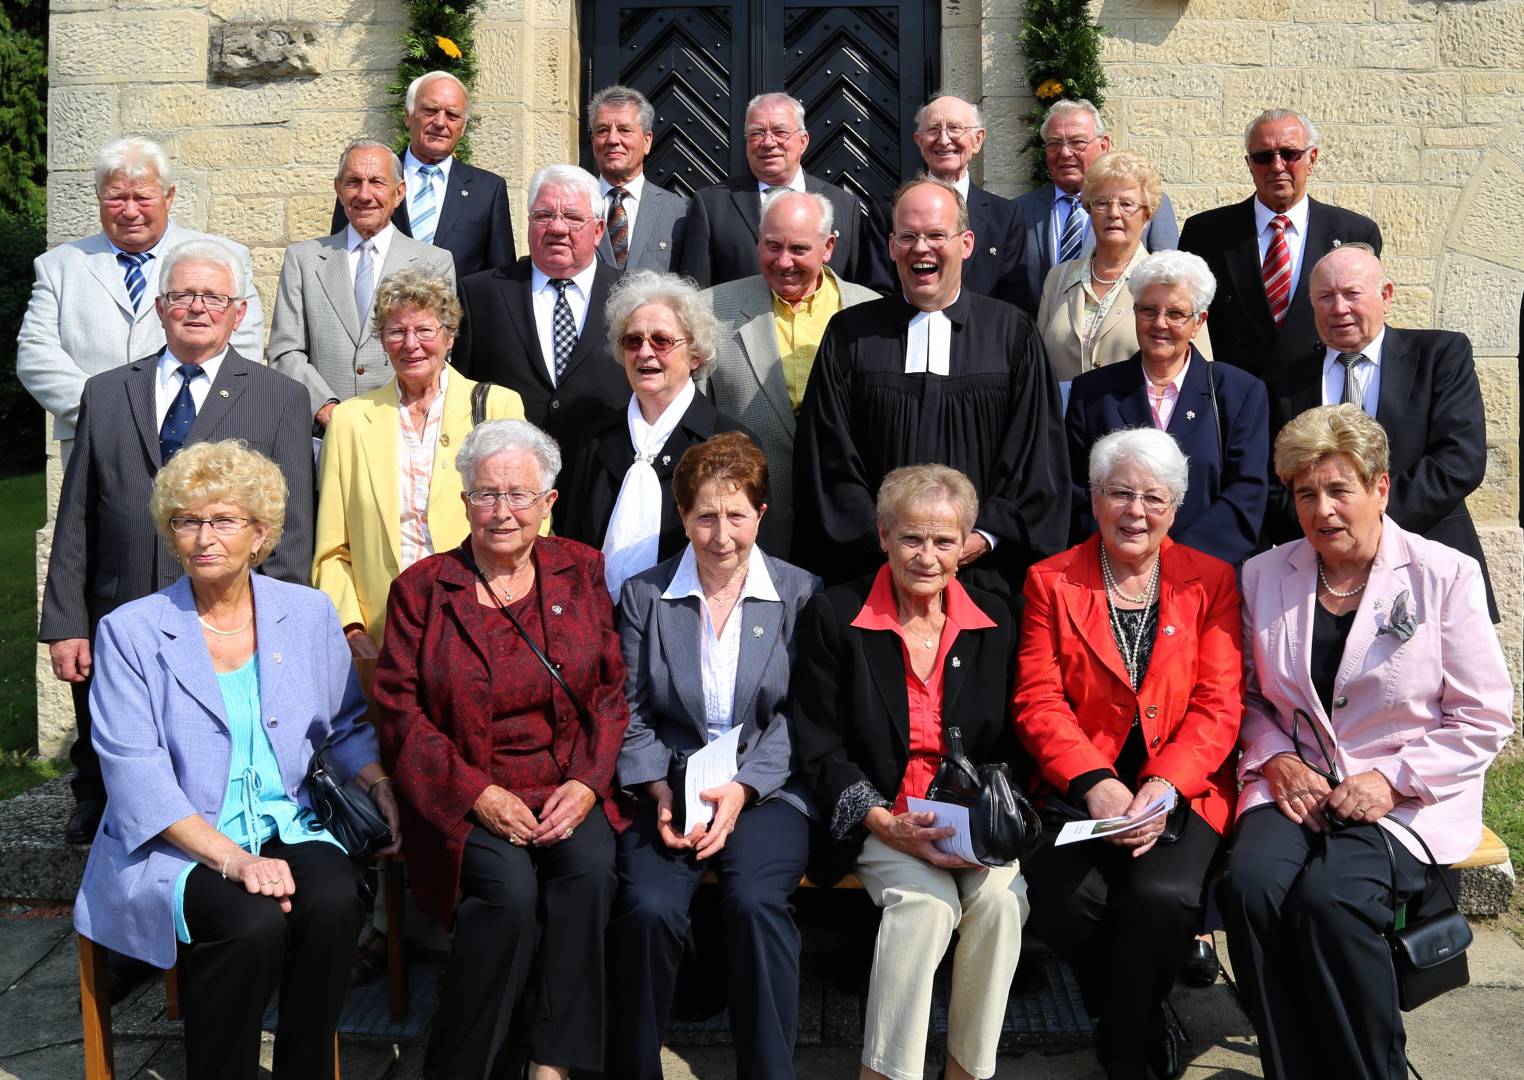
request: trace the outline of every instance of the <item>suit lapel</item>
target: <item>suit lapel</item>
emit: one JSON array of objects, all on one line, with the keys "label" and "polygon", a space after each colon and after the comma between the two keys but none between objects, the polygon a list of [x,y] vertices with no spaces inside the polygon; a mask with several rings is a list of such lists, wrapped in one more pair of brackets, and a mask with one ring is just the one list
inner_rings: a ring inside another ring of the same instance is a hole
[{"label": "suit lapel", "polygon": [[[457,216],[455,207],[468,197],[471,182],[474,178],[471,170],[458,160],[452,160],[442,202],[438,209],[438,221],[434,236],[434,246],[441,246],[439,242],[454,227]],[[465,211],[465,206],[461,205],[461,213]]]},{"label": "suit lapel", "polygon": [[1099,566],[1099,538],[1094,537],[1085,544],[1085,556],[1075,561],[1056,587],[1069,598],[1064,605],[1080,639],[1086,643],[1098,660],[1131,692],[1131,685],[1125,664],[1116,645]]},{"label": "suit lapel", "polygon": [[790,437],[794,437],[797,422],[788,394],[779,354],[776,329],[774,325],[771,290],[764,284],[758,283],[755,295],[746,297],[741,309],[746,320],[740,326],[739,335],[744,352],[760,387]]},{"label": "suit lapel", "polygon": [[[471,395],[467,389],[467,380],[452,371],[446,389],[439,438],[429,492],[429,512],[431,524],[455,519],[465,511],[459,495],[463,487],[454,460],[462,441],[471,430]],[[387,520],[400,522],[400,514],[393,514]],[[435,548],[439,550],[439,536],[434,536]],[[397,547],[400,562],[400,535]]]},{"label": "suit lapel", "polygon": [[166,637],[160,653],[167,670],[191,697],[205,709],[224,731],[228,730],[226,711],[210,655],[200,628],[189,580],[183,577],[170,588],[160,619],[160,630]]},{"label": "suit lapel", "polygon": [[1388,328],[1383,339],[1380,367],[1377,419],[1390,431],[1396,430],[1403,418],[1413,407],[1410,396],[1415,374],[1413,348],[1401,329]]},{"label": "suit lapel", "polygon": [[1146,378],[1138,367],[1138,377],[1130,388],[1124,388],[1117,401],[1118,412],[1127,427],[1153,426],[1153,419],[1147,396]]},{"label": "suit lapel", "polygon": [[1052,218],[1056,195],[1056,185],[1049,183],[1042,188],[1038,204],[1039,211],[1033,224],[1038,246],[1039,261],[1044,274],[1054,265],[1054,251],[1055,245],[1052,229]]},{"label": "suit lapel", "polygon": [[[400,438],[400,409],[395,398],[395,389],[384,388],[386,400],[370,400],[361,415],[368,426],[356,443],[362,471],[368,476],[376,509],[385,531],[394,574],[400,572],[402,561],[400,547],[400,498],[398,474],[398,442]],[[431,482],[431,511],[434,486]]]},{"label": "suit lapel", "polygon": [[217,431],[220,424],[224,421],[247,387],[248,365],[236,351],[229,348],[218,370],[217,378],[208,391],[205,401],[197,413],[186,439],[187,444],[206,440],[210,433]]},{"label": "suit lapel", "polygon": [[1402,589],[1401,577],[1397,572],[1409,564],[1406,546],[1400,542],[1395,523],[1384,517],[1381,541],[1346,642],[1334,686],[1334,695],[1340,695],[1351,678],[1363,670],[1366,658],[1379,629],[1373,608],[1376,598],[1391,599]]},{"label": "suit lapel", "polygon": [[134,376],[126,381],[129,408],[148,457],[152,461],[155,471],[162,466],[159,443],[159,426],[155,416],[155,390],[159,356],[163,354],[162,348],[154,357],[135,362],[132,366]]},{"label": "suit lapel", "polygon": [[1224,258],[1242,307],[1248,314],[1251,325],[1260,338],[1267,344],[1274,338],[1276,330],[1265,291],[1259,252],[1253,196],[1239,205],[1240,222],[1237,228],[1230,229],[1224,243]]},{"label": "suit lapel", "polygon": [[317,254],[318,262],[316,276],[338,317],[341,324],[353,343],[358,346],[363,338],[356,310],[354,283],[349,267],[346,247],[347,229],[320,241]]},{"label": "suit lapel", "polygon": [[1156,635],[1140,694],[1148,699],[1147,690],[1158,681],[1175,677],[1174,665],[1182,652],[1195,650],[1199,643],[1194,634],[1185,630],[1196,625],[1198,621],[1194,605],[1187,603],[1187,586],[1195,577],[1177,578],[1174,572],[1175,560],[1170,557],[1171,542],[1166,538],[1160,552],[1159,606]]},{"label": "suit lapel", "polygon": [[[284,660],[289,655],[294,659],[302,645],[291,638],[288,613],[280,609],[269,593],[269,582],[260,574],[253,574],[251,584],[254,591],[260,698],[267,714],[273,711],[268,705],[276,701],[284,680]],[[304,732],[290,724],[268,732],[273,743],[283,736],[306,736]]]},{"label": "suit lapel", "polygon": [[[136,322],[143,313],[134,310],[127,292],[124,273],[110,245],[102,235],[101,239],[104,249],[90,254],[85,261],[87,267],[131,321]],[[146,290],[143,298],[148,309],[152,309],[152,299]]]},{"label": "suit lapel", "polygon": [[600,346],[603,335],[603,312],[607,304],[610,288],[609,277],[619,277],[618,272],[595,262],[596,270],[588,301],[588,307],[582,330],[568,359],[566,369],[563,375],[563,382]]},{"label": "suit lapel", "polygon": [[[748,176],[749,187],[732,187],[730,191],[731,198],[743,222],[748,226],[754,244],[759,239],[760,223],[760,191]],[[838,222],[836,228],[841,229],[842,223]]]},{"label": "suit lapel", "polygon": [[[1211,372],[1207,361],[1193,349],[1185,380],[1166,429],[1192,457],[1206,452],[1211,460],[1218,457],[1215,437],[1210,436],[1213,416],[1210,406],[1208,379]],[[1205,427],[1206,435],[1201,434]]]},{"label": "suit lapel", "polygon": [[503,296],[503,304],[519,335],[530,372],[530,377],[537,379],[545,389],[553,389],[547,369],[534,318],[532,295],[533,285],[532,270],[526,267],[523,281],[507,277],[498,280]]},{"label": "suit lapel", "polygon": [[705,708],[701,666],[699,662],[702,625],[698,604],[702,601],[692,597],[672,599],[658,599],[656,610],[657,623],[663,645],[663,653],[673,686],[686,714],[700,737],[707,741],[707,713]]},{"label": "suit lapel", "polygon": [[904,656],[901,640],[893,631],[861,630],[863,649],[872,678],[890,719],[893,733],[901,753],[909,753],[909,714]]},{"label": "suit lapel", "polygon": [[1317,602],[1316,569],[1316,554],[1310,543],[1302,543],[1293,550],[1288,558],[1289,570],[1281,579],[1281,597],[1289,674],[1304,698],[1327,729],[1328,720],[1311,680],[1310,659],[1314,606]]},{"label": "suit lapel", "polygon": [[739,626],[740,640],[738,664],[734,689],[732,723],[739,723],[753,715],[753,705],[763,677],[782,638],[781,630],[785,605],[779,602],[747,598],[732,612],[731,618],[742,620]]}]

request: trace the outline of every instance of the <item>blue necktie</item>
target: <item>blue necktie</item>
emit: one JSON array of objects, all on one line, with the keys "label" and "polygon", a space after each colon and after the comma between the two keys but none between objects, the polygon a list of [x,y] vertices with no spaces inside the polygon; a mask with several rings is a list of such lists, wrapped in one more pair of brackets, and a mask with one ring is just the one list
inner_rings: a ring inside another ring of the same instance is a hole
[{"label": "blue necktie", "polygon": [[143,264],[153,257],[150,252],[134,253],[118,252],[116,259],[123,269],[126,288],[134,310],[138,310],[141,298],[146,290],[146,279],[142,269]]},{"label": "blue necktie", "polygon": [[190,388],[190,381],[205,374],[199,365],[183,364],[176,370],[183,383],[172,403],[161,426],[159,437],[161,465],[167,463],[183,446],[196,417],[196,409]]},{"label": "blue necktie", "polygon": [[1086,217],[1080,205],[1078,196],[1065,194],[1059,197],[1068,204],[1068,216],[1064,225],[1059,244],[1058,262],[1066,262],[1079,257],[1084,239]]},{"label": "blue necktie", "polygon": [[425,164],[420,166],[418,171],[422,179],[410,210],[410,225],[413,237],[422,243],[431,244],[437,229],[438,221],[436,197],[432,179],[442,172],[437,165]]}]

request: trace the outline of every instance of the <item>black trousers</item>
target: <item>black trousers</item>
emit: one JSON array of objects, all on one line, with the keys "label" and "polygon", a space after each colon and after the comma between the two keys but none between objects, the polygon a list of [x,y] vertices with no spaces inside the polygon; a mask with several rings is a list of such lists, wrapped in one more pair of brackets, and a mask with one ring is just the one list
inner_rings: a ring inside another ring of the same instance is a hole
[{"label": "black trousers", "polygon": [[71,781],[71,788],[77,802],[98,801],[104,803],[107,797],[100,765],[91,737],[92,724],[89,703],[90,678],[70,685],[76,719],[77,737],[69,753],[69,757],[76,770],[76,775]]},{"label": "black trousers", "polygon": [[1028,928],[1068,962],[1079,981],[1089,1010],[1098,1018],[1097,1051],[1109,1078],[1147,1078],[1146,1052],[1149,1044],[1164,1035],[1162,1004],[1186,956],[1186,944],[1200,924],[1205,897],[1205,881],[1220,842],[1219,834],[1193,811],[1188,813],[1180,838],[1172,845],[1157,845],[1141,858],[1099,839],[1055,848],[1056,830],[1045,830],[1038,850],[1022,861],[1031,907]]},{"label": "black trousers", "polygon": [[530,1057],[537,1063],[596,1072],[601,1068],[604,1027],[605,929],[615,889],[614,834],[600,807],[595,807],[569,839],[545,848],[519,847],[480,826],[473,826],[465,842],[453,944],[426,1053],[423,1073],[432,1080],[486,1080],[506,1039],[514,1009],[532,974],[537,973],[530,1019]]},{"label": "black trousers", "polygon": [[274,990],[281,990],[274,1056],[274,1080],[309,1080],[333,1077],[333,1035],[346,991],[354,945],[364,917],[360,875],[344,851],[320,840],[289,845],[276,841],[264,845],[262,855],[287,861],[296,886],[290,914],[283,913],[275,900],[248,892],[241,883],[225,880],[206,866],[196,866],[186,881],[184,912],[193,943],[187,953],[183,993],[188,1080],[254,1080],[259,1074],[261,1020]]},{"label": "black trousers", "polygon": [[744,810],[720,853],[700,863],[689,853],[668,849],[657,833],[655,804],[647,801],[617,845],[621,891],[609,929],[611,1003],[607,1076],[621,1080],[662,1080],[661,1047],[669,1022],[694,892],[711,865],[718,875],[726,987],[739,1080],[785,1080],[794,1076],[792,1061],[798,1014],[800,936],[789,900],[804,871],[809,849],[809,821],[789,803],[775,799]]},{"label": "black trousers", "polygon": [[[1389,946],[1382,935],[1394,920],[1391,902],[1392,867],[1377,824],[1354,825],[1330,834],[1315,834],[1290,821],[1273,805],[1250,811],[1240,819],[1217,893],[1240,997],[1255,1024],[1266,1078],[1296,1080],[1314,1076],[1337,1076],[1344,1080],[1406,1080],[1405,1038]],[[1404,900],[1424,889],[1425,867],[1393,836],[1399,895]]]}]

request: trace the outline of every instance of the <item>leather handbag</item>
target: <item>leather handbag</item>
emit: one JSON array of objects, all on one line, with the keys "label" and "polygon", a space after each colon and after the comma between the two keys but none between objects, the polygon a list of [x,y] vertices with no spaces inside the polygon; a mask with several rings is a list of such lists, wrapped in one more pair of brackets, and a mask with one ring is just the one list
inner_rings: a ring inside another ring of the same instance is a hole
[{"label": "leather handbag", "polygon": [[1381,830],[1392,867],[1391,895],[1394,914],[1393,928],[1386,934],[1392,953],[1401,1011],[1410,1011],[1447,992],[1470,983],[1466,951],[1473,939],[1472,929],[1458,907],[1458,901],[1448,881],[1422,837],[1406,823],[1393,819],[1416,838],[1429,860],[1428,874],[1437,874],[1450,902],[1447,909],[1405,922],[1406,906],[1397,903],[1396,856],[1386,829]]},{"label": "leather handbag", "polygon": [[473,429],[485,421],[487,400],[494,384],[489,381],[481,381],[474,386],[471,396],[471,420]]},{"label": "leather handbag", "polygon": [[675,749],[671,751],[666,778],[667,785],[672,793],[671,827],[680,837],[687,834],[686,810],[686,783],[687,755],[681,750]]},{"label": "leather handbag", "polygon": [[328,750],[325,746],[312,756],[308,774],[314,808],[318,820],[339,842],[355,862],[368,862],[375,852],[393,843],[393,833],[371,797],[354,778],[341,782]]},{"label": "leather handbag", "polygon": [[930,800],[968,807],[973,851],[980,863],[991,867],[1009,865],[1032,847],[1041,835],[1042,823],[1036,811],[1021,793],[1011,785],[1009,767],[1003,763],[992,763],[975,766],[964,754],[959,726],[946,726],[943,731],[946,749],[926,796]]}]

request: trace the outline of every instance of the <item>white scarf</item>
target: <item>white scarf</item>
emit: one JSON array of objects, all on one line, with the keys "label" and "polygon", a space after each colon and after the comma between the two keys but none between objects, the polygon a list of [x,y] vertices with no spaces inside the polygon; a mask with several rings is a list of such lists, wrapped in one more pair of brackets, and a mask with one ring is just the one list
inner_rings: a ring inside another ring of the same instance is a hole
[{"label": "white scarf", "polygon": [[691,379],[653,424],[647,424],[642,415],[638,400],[633,394],[627,406],[627,425],[635,456],[622,481],[603,544],[606,583],[611,597],[617,605],[624,580],[657,564],[662,510],[661,486],[652,463],[692,403],[697,389]]}]

